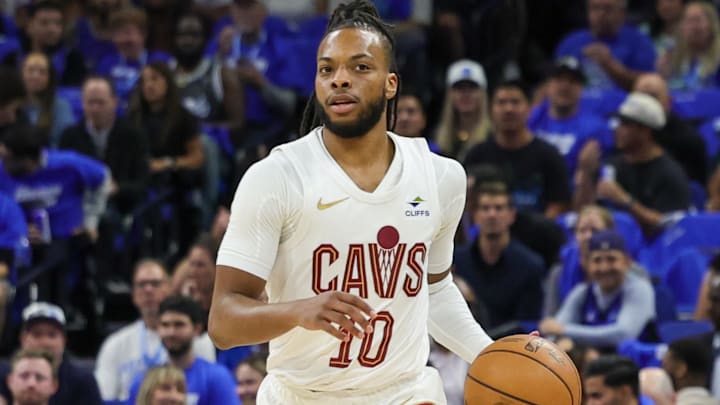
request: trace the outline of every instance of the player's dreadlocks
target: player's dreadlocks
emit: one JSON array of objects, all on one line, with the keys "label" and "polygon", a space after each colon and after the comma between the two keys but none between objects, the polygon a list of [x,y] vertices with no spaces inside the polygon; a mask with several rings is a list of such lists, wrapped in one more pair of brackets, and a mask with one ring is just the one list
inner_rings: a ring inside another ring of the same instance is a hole
[{"label": "player's dreadlocks", "polygon": [[[374,5],[368,0],[354,0],[347,4],[342,4],[337,7],[330,18],[324,37],[334,31],[349,28],[356,28],[376,33],[380,35],[385,43],[385,50],[390,72],[397,73],[395,58],[395,42],[392,32],[393,26],[382,21]],[[316,95],[313,91],[305,107],[301,124],[300,135],[306,134],[316,127],[324,124],[317,110]],[[400,92],[400,84],[398,78],[398,89],[396,94],[392,99],[388,100],[386,110],[387,128],[392,131],[395,125],[397,113],[397,99]]]}]

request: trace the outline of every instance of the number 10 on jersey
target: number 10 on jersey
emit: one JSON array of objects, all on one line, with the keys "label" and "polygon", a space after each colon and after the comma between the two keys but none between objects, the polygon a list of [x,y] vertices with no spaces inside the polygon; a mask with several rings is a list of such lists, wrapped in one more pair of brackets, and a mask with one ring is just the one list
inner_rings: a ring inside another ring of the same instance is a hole
[{"label": "number 10 on jersey", "polygon": [[[366,333],[361,342],[361,347],[357,359],[360,364],[365,367],[375,367],[383,362],[387,354],[389,344],[392,334],[394,320],[391,314],[387,311],[381,311],[377,315],[371,322],[373,329],[373,333]],[[338,354],[329,360],[329,366],[339,368],[346,368],[351,364],[350,353],[350,349],[354,339],[350,334],[350,339],[341,343]],[[372,345],[375,333],[379,332],[379,323],[384,323],[382,330],[383,335],[376,350],[372,352]]]}]

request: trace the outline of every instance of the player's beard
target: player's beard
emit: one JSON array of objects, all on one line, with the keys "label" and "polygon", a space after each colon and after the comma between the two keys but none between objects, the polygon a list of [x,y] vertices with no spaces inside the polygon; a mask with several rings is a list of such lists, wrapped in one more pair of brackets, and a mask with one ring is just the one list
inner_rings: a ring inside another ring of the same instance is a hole
[{"label": "player's beard", "polygon": [[378,98],[370,103],[361,113],[357,120],[353,123],[344,124],[333,122],[329,117],[326,111],[317,99],[315,98],[316,108],[320,115],[321,121],[328,130],[342,138],[354,138],[363,136],[371,130],[380,120],[388,104],[383,92]]}]

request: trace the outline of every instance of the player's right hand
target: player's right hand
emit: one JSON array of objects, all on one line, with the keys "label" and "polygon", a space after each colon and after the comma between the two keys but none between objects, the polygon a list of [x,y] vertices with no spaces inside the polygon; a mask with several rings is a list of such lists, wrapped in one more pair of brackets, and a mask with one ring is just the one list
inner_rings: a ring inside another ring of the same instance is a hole
[{"label": "player's right hand", "polygon": [[347,332],[360,339],[364,338],[364,333],[372,333],[372,327],[369,321],[376,316],[375,311],[360,297],[340,291],[330,291],[318,295],[314,297],[298,301],[296,308],[298,316],[298,325],[309,330],[323,330],[341,340],[348,340],[352,337]]}]

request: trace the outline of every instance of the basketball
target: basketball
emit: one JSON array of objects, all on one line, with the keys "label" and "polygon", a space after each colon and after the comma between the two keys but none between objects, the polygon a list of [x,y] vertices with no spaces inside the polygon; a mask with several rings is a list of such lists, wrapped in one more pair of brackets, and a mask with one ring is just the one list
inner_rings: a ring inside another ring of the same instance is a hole
[{"label": "basketball", "polygon": [[552,343],[540,337],[527,335],[514,335],[497,340],[478,355],[469,368],[465,384],[465,405],[504,405],[527,404],[550,405],[579,405],[582,401],[582,393],[580,376],[571,359],[560,349]]}]

